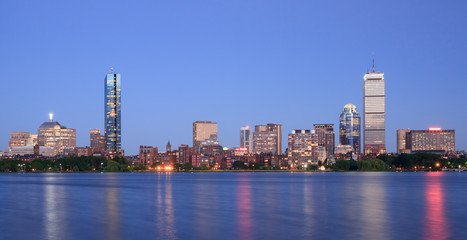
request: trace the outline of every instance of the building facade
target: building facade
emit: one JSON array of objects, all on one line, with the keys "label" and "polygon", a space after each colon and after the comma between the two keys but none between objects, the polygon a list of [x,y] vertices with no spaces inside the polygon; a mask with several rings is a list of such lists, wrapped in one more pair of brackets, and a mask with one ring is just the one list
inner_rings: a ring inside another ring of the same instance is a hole
[{"label": "building facade", "polygon": [[38,129],[38,146],[42,146],[51,147],[54,149],[54,155],[64,155],[71,149],[76,147],[76,130],[67,128],[61,125],[57,122],[53,120],[53,115],[50,115],[50,119],[48,122],[44,122]]},{"label": "building facade", "polygon": [[293,130],[288,136],[288,159],[291,166],[294,167],[298,166],[305,167],[308,165],[318,164],[314,157],[313,152],[313,148],[317,146],[317,141],[316,143],[315,135],[308,129],[303,130]]},{"label": "building facade", "polygon": [[217,131],[217,124],[216,122],[206,121],[197,121],[193,123],[193,146],[195,150],[195,154],[200,152],[200,143],[205,140],[208,139],[216,139],[218,138]]},{"label": "building facade", "polygon": [[100,129],[91,129],[90,132],[90,147],[94,149],[98,149],[105,152],[107,144],[106,143],[106,139],[104,135],[101,135]]},{"label": "building facade", "polygon": [[253,134],[253,152],[257,154],[264,153],[270,153],[278,155],[282,155],[282,126],[283,125],[279,124],[270,123],[266,125],[255,125],[255,131]]},{"label": "building facade", "polygon": [[326,152],[326,157],[329,159],[333,158],[334,154],[335,146],[335,139],[334,124],[314,124],[314,128],[317,139],[318,146],[321,146],[325,148]]},{"label": "building facade", "polygon": [[348,103],[350,104],[345,105],[339,119],[340,122],[339,127],[339,145],[349,145],[353,147],[353,152],[359,155],[360,151],[360,129],[361,121],[360,116],[354,104]]},{"label": "building facade", "polygon": [[106,149],[109,153],[114,154],[119,154],[121,151],[121,76],[117,73],[113,73],[113,70],[111,68],[111,73],[107,74],[105,78],[105,127]]},{"label": "building facade", "polygon": [[10,147],[29,146],[35,146],[37,143],[37,135],[32,134],[27,132],[17,131],[13,131],[10,133],[9,146]]},{"label": "building facade", "polygon": [[385,141],[385,84],[384,73],[376,72],[373,65],[373,71],[364,75],[363,95],[364,129],[364,154],[381,154],[386,152]]},{"label": "building facade", "polygon": [[251,130],[249,126],[247,125],[248,126],[241,127],[240,132],[240,148],[246,148],[248,152],[250,152],[252,151],[251,140]]},{"label": "building facade", "polygon": [[154,165],[156,161],[156,157],[158,154],[158,149],[157,147],[147,146],[141,146],[140,145],[138,158],[139,164],[146,166],[152,166]]},{"label": "building facade", "polygon": [[449,153],[455,151],[455,130],[450,129],[444,130],[438,127],[434,127],[427,130],[397,130],[397,150],[399,153],[420,152],[428,152]]}]

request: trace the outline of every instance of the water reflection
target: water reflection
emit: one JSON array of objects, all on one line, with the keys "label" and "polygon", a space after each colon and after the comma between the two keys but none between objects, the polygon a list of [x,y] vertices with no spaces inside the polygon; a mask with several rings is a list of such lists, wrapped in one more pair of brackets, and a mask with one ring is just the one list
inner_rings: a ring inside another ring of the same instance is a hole
[{"label": "water reflection", "polygon": [[157,190],[157,194],[156,198],[157,204],[156,206],[157,210],[157,219],[156,223],[158,235],[163,236],[164,239],[176,239],[176,235],[174,219],[174,212],[172,198],[172,183],[171,174],[173,174],[169,172],[167,173],[158,173]]},{"label": "water reflection", "polygon": [[236,201],[237,205],[238,213],[237,221],[239,237],[241,239],[253,239],[252,232],[252,223],[251,219],[252,219],[251,213],[252,209],[251,192],[251,185],[250,181],[248,177],[244,175],[240,177],[237,187]]},{"label": "water reflection", "polygon": [[363,204],[361,204],[362,212],[363,215],[361,216],[360,220],[364,222],[361,226],[362,233],[364,238],[371,239],[389,239],[389,232],[387,228],[386,229],[388,219],[386,205],[386,196],[384,180],[384,176],[379,173],[365,173],[369,175],[368,178],[369,181],[364,181],[361,186],[362,194],[362,198]]},{"label": "water reflection", "polygon": [[[120,231],[119,227],[120,223],[119,224],[120,219],[119,212],[119,195],[118,188],[113,186],[106,187],[106,205],[108,224],[107,239],[120,239]],[[113,183],[118,181],[117,174],[106,174],[107,178],[109,182]]]},{"label": "water reflection", "polygon": [[57,180],[57,176],[50,176],[45,179],[45,203],[44,207],[45,211],[45,219],[46,239],[64,239],[63,233],[66,232],[65,226],[63,223],[65,217],[61,216],[67,212],[63,210],[63,203],[59,197],[67,194],[63,192],[63,188],[56,185]]},{"label": "water reflection", "polygon": [[444,197],[442,181],[443,172],[431,172],[427,174],[426,178],[427,180],[426,185],[425,198],[426,202],[425,207],[426,214],[425,223],[425,230],[426,228],[424,239],[447,239],[450,237],[450,233],[447,228],[447,222],[445,214]]}]

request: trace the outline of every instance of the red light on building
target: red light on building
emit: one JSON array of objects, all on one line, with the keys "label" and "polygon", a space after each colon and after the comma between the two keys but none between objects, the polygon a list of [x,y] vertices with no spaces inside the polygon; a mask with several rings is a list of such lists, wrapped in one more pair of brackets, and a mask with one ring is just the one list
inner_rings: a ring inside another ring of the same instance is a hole
[{"label": "red light on building", "polygon": [[432,131],[441,131],[441,128],[439,127],[431,127],[427,130]]}]

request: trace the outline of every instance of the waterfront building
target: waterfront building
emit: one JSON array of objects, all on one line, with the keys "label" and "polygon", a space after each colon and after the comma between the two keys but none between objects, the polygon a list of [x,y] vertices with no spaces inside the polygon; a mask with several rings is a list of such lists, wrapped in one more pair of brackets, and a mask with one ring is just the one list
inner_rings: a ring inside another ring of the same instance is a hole
[{"label": "waterfront building", "polygon": [[255,131],[253,134],[253,152],[258,154],[261,153],[270,153],[278,155],[282,154],[282,125],[280,124],[269,123],[266,125],[255,125]]},{"label": "waterfront building", "polygon": [[216,122],[206,121],[197,121],[193,123],[193,145],[195,152],[199,154],[200,150],[200,143],[205,140],[208,139],[216,139],[218,138],[217,131],[217,124]]},{"label": "waterfront building", "polygon": [[37,135],[32,134],[28,132],[16,131],[12,131],[11,133],[10,131],[9,147],[28,146],[33,146],[37,144]]},{"label": "waterfront building", "polygon": [[104,135],[101,135],[100,129],[91,129],[90,132],[90,147],[94,149],[97,149],[101,151],[105,151],[106,149],[106,139]]},{"label": "waterfront building", "polygon": [[106,149],[110,154],[119,154],[122,152],[121,149],[121,77],[119,73],[114,73],[112,68],[110,73],[106,75],[105,80],[105,127]]},{"label": "waterfront building", "polygon": [[220,156],[223,150],[222,146],[220,144],[217,139],[206,139],[200,143],[200,154],[203,156]]},{"label": "waterfront building", "polygon": [[41,146],[35,145],[37,146],[20,146],[8,147],[10,148],[4,150],[3,152],[3,156],[19,156],[36,155],[40,155],[46,157],[52,157],[56,155],[53,147]]},{"label": "waterfront building", "polygon": [[455,130],[450,129],[444,130],[438,127],[432,127],[427,130],[397,130],[397,143],[398,149],[396,150],[400,153],[415,152],[428,152],[449,153],[455,151]]},{"label": "waterfront building", "polygon": [[357,154],[352,154],[356,152],[354,152],[354,147],[350,145],[343,145],[339,144],[335,149],[335,159],[338,160],[345,160],[356,159]]},{"label": "waterfront building", "polygon": [[156,161],[156,157],[158,153],[158,149],[157,147],[147,146],[140,146],[139,148],[138,163],[147,166],[153,166]]},{"label": "waterfront building", "polygon": [[251,130],[249,126],[247,125],[248,126],[241,127],[240,132],[240,148],[245,148],[249,151],[247,152],[251,152]]},{"label": "waterfront building", "polygon": [[340,122],[339,127],[339,145],[349,145],[353,147],[353,152],[359,155],[360,151],[360,126],[361,122],[360,120],[360,116],[354,104],[349,103],[345,105],[339,119]]},{"label": "waterfront building", "polygon": [[53,120],[53,114],[50,114],[50,120],[41,124],[38,130],[38,139],[37,137],[38,146],[43,146],[52,147],[54,150],[54,155],[65,155],[71,151],[73,154],[73,150],[67,149],[76,147],[76,129],[70,129],[66,127],[61,125],[57,122]]},{"label": "waterfront building", "polygon": [[314,124],[314,128],[317,139],[318,146],[321,146],[325,148],[326,152],[326,158],[330,159],[334,157],[335,139],[334,124]]},{"label": "waterfront building", "polygon": [[292,167],[300,166],[305,167],[311,164],[315,164],[318,162],[313,161],[313,147],[317,145],[314,135],[308,128],[304,130],[293,130],[288,136],[288,160]]},{"label": "waterfront building", "polygon": [[189,164],[190,162],[191,150],[189,146],[187,145],[181,144],[183,145],[179,146],[178,153],[179,151],[179,156],[178,163],[183,164]]},{"label": "waterfront building", "polygon": [[397,132],[397,153],[410,153],[411,151],[407,146],[407,133],[411,131],[410,129],[398,129]]},{"label": "waterfront building", "polygon": [[374,60],[373,63],[373,71],[365,74],[364,77],[363,94],[364,130],[364,154],[381,154],[386,152],[385,141],[385,84],[384,73],[376,72],[374,66]]}]

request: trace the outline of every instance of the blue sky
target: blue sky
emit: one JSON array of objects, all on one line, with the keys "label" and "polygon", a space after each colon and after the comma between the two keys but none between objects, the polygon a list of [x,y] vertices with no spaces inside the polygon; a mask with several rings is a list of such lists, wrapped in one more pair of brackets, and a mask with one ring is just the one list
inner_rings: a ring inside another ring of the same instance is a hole
[{"label": "blue sky", "polygon": [[244,1],[1,1],[0,6],[0,54],[2,123],[0,127],[0,149],[8,148],[9,131],[27,131],[35,133],[42,122],[47,121],[49,112],[54,112],[56,120],[68,127],[77,129],[77,146],[89,146],[89,128],[104,128],[104,77],[112,66],[122,77],[122,146],[130,154],[136,154],[140,145],[153,145],[163,149],[169,139],[175,148],[182,144],[192,145],[192,122],[199,120],[218,121],[219,141],[226,147],[238,146],[240,127],[271,122],[283,124],[283,145],[285,150],[287,134],[293,129],[311,129],[314,123],[335,123],[337,132],[338,118],[345,104],[352,102],[361,113],[363,76],[371,66],[372,53],[375,54],[376,69],[385,73],[387,98],[386,119],[387,126],[386,139],[388,151],[396,151],[396,128],[424,129],[433,125],[456,130],[456,149],[467,150],[466,98],[467,78],[464,72],[467,67],[467,1]]}]

